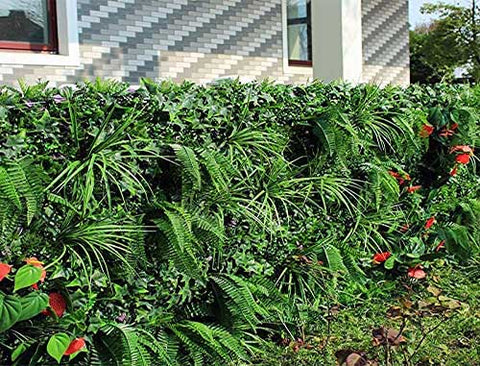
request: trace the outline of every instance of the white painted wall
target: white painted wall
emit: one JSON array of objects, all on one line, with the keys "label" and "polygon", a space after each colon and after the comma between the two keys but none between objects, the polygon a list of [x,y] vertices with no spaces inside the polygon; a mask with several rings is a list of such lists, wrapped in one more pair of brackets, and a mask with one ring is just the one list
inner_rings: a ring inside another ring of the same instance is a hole
[{"label": "white painted wall", "polygon": [[312,0],[312,37],[313,71],[314,78],[327,82],[338,80],[342,80],[354,83],[360,83],[362,79],[362,70],[363,66],[362,53],[362,21],[361,0]]}]

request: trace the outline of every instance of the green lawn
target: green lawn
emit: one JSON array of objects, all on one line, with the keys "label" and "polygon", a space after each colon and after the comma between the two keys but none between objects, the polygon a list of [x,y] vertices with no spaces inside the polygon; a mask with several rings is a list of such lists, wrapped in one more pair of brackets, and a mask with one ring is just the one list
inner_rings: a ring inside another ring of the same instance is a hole
[{"label": "green lawn", "polygon": [[[433,268],[426,280],[420,281],[403,278],[370,284],[368,292],[346,306],[330,302],[330,317],[328,309],[320,309],[317,322],[313,322],[305,327],[305,345],[292,341],[287,346],[271,344],[270,357],[262,356],[258,363],[264,365],[335,365],[341,350],[350,351],[344,353],[364,352],[366,358],[381,365],[462,365],[469,366],[480,365],[480,285],[478,281],[479,270],[473,263],[470,267],[456,268],[441,262]],[[398,346],[374,346],[372,331],[383,326],[388,329],[403,330],[398,338],[404,337],[405,341]]]}]

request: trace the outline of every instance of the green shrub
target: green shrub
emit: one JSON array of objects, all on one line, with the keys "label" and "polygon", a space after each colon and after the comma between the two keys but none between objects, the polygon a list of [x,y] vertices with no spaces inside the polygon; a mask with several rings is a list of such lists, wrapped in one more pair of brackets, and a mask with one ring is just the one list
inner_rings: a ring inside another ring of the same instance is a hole
[{"label": "green shrub", "polygon": [[[468,149],[479,145],[480,89],[443,85],[433,87],[387,88],[314,83],[309,85],[245,84],[227,80],[207,87],[144,80],[141,89],[133,90],[123,83],[97,81],[59,90],[40,84],[15,90],[4,86],[0,94],[0,256],[2,264],[17,264],[33,255],[44,263],[48,281],[38,284],[44,293],[60,293],[66,304],[66,315],[25,318],[0,329],[0,361],[44,365],[60,359],[72,340],[85,339],[87,346],[69,356],[79,364],[119,365],[234,364],[261,357],[264,342],[298,338],[304,331],[304,326],[329,300],[323,295],[337,293],[336,302],[347,304],[367,291],[369,277],[407,276],[407,270],[427,271],[431,262],[442,256],[464,262],[480,253],[480,188],[475,156]],[[13,272],[0,282],[0,297],[17,302],[37,292],[22,288],[22,297],[13,294]],[[390,254],[383,264],[371,264],[371,257],[384,251]],[[0,301],[0,314],[7,308]]]}]

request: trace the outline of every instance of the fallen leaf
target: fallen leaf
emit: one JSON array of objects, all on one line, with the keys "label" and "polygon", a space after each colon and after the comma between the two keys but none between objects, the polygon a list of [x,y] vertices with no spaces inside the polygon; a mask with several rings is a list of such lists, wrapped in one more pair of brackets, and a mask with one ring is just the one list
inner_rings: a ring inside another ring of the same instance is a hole
[{"label": "fallen leaf", "polygon": [[346,349],[347,350],[340,350],[335,353],[337,360],[337,364],[340,366],[378,366],[377,362],[372,360],[368,360],[365,352]]},{"label": "fallen leaf", "polygon": [[398,319],[402,317],[402,308],[398,306],[391,306],[387,311],[387,317],[391,319]]},{"label": "fallen leaf", "polygon": [[438,297],[442,291],[442,290],[433,286],[429,285],[427,288],[427,291],[431,293],[433,296]]},{"label": "fallen leaf", "polygon": [[405,299],[403,299],[399,301],[401,302],[401,303],[404,308],[409,309],[411,308],[413,304],[411,300]]},{"label": "fallen leaf", "polygon": [[401,335],[399,331],[391,328],[380,327],[372,331],[373,338],[373,342],[372,340],[374,346],[386,345],[387,343],[392,346],[397,346],[401,344],[406,342],[406,338]]},{"label": "fallen leaf", "polygon": [[347,358],[345,362],[345,366],[362,366],[366,365],[367,362],[364,357],[357,353],[351,353]]}]

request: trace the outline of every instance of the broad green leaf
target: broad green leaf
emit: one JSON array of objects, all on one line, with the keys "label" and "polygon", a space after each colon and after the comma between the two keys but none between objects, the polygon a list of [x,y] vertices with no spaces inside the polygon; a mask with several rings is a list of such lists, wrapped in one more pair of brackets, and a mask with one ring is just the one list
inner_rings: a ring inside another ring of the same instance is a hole
[{"label": "broad green leaf", "polygon": [[12,362],[14,362],[20,355],[24,353],[27,348],[25,344],[23,343],[22,343],[12,352],[11,357]]},{"label": "broad green leaf", "polygon": [[15,276],[14,285],[14,291],[24,288],[28,287],[36,283],[40,280],[42,272],[41,268],[36,267],[29,265],[25,265],[19,269]]},{"label": "broad green leaf", "polygon": [[0,293],[0,333],[8,329],[16,323],[20,315],[22,308],[21,302],[16,296],[6,295],[6,296]]},{"label": "broad green leaf", "polygon": [[49,303],[49,299],[48,295],[41,293],[37,292],[33,292],[20,299],[22,306],[22,311],[20,316],[17,322],[27,320],[39,314],[42,310],[46,309]]},{"label": "broad green leaf", "polygon": [[57,333],[51,337],[47,345],[47,350],[48,354],[52,357],[60,364],[62,358],[70,343],[70,339],[68,335],[64,333]]},{"label": "broad green leaf", "polygon": [[393,255],[392,255],[385,261],[384,265],[385,269],[391,270],[392,269],[393,269],[396,259],[397,258]]}]

